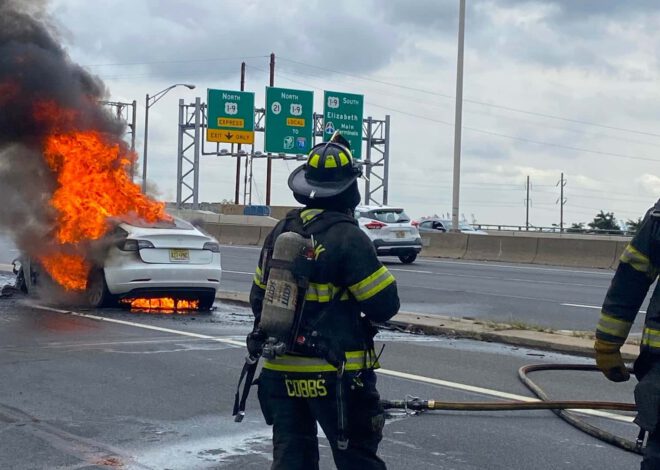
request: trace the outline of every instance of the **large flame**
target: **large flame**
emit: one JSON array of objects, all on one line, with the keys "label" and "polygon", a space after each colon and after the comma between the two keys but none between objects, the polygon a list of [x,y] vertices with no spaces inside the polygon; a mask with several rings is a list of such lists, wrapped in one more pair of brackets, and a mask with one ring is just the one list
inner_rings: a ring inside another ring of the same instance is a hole
[{"label": "large flame", "polygon": [[54,129],[54,133],[47,135],[43,144],[43,153],[49,167],[56,175],[57,187],[49,202],[56,212],[54,235],[55,246],[38,259],[54,280],[68,290],[81,290],[85,288],[90,267],[84,256],[82,248],[86,242],[101,239],[109,229],[109,218],[140,219],[151,223],[161,220],[171,220],[165,212],[165,204],[157,202],[142,194],[139,187],[131,181],[129,170],[135,155],[128,151],[125,144],[95,130],[59,131],[68,128],[77,117],[75,110],[61,110],[52,102],[41,102],[36,104],[34,112],[36,118]]}]

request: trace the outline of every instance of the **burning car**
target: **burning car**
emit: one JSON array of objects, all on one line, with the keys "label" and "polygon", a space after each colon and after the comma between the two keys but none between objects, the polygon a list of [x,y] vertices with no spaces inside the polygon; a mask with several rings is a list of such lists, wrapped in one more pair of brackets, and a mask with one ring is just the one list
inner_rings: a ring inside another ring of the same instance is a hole
[{"label": "burning car", "polygon": [[[90,269],[83,295],[87,303],[93,307],[115,306],[121,303],[137,308],[163,308],[174,310],[191,308],[206,311],[212,307],[221,278],[221,259],[218,241],[187,222],[173,217],[171,221],[119,223],[106,237],[109,242],[105,250],[102,265]],[[23,282],[28,293],[37,289],[49,277],[38,261],[22,259]]]}]

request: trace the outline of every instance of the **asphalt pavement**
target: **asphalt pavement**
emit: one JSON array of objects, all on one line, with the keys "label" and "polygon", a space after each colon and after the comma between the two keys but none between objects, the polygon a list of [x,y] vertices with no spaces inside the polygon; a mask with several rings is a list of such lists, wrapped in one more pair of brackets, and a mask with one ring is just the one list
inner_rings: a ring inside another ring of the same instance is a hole
[{"label": "asphalt pavement", "polygon": [[[601,305],[614,273],[612,270],[582,269],[536,265],[419,258],[413,264],[404,265],[395,258],[385,257],[381,258],[396,278],[404,311],[504,322],[519,322],[531,326],[538,326],[560,329],[593,331],[598,320]],[[223,267],[222,290],[245,292],[249,291],[259,254],[259,247],[225,246],[221,247]],[[635,334],[640,332],[643,319],[641,314],[632,330]]]},{"label": "asphalt pavement", "polygon": [[[239,425],[230,417],[234,390],[244,356],[243,341],[251,326],[251,314],[244,306],[221,304],[211,315],[183,316],[138,314],[117,310],[98,311],[64,307],[44,307],[34,300],[16,296],[0,300],[0,439],[0,469],[175,469],[268,468],[270,460],[270,428],[264,424],[254,394],[249,401],[247,418]],[[549,412],[430,412],[417,416],[397,415],[387,421],[380,453],[390,469],[417,469],[492,470],[636,468],[640,458],[582,434]],[[385,345],[378,385],[384,398],[401,399],[408,395],[451,401],[496,400],[510,396],[532,396],[515,376],[519,366],[530,363],[581,363],[588,359],[480,342],[383,332],[379,343]],[[614,386],[596,373],[542,372],[532,377],[555,398],[631,401],[633,382]],[[623,418],[614,419],[590,416],[586,419],[634,440],[637,429]],[[333,469],[327,440],[321,438],[322,469]]]}]

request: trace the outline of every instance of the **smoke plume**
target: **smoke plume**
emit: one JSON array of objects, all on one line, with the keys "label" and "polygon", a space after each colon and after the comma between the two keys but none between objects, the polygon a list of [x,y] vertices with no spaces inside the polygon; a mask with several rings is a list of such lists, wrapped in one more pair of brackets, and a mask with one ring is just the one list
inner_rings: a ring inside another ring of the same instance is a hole
[{"label": "smoke plume", "polygon": [[[107,95],[104,83],[72,61],[58,40],[57,31],[47,14],[44,1],[12,0],[0,0],[0,228],[10,232],[20,250],[29,256],[34,256],[51,241],[57,215],[49,202],[57,186],[57,175],[44,159],[44,140],[49,134],[92,129],[100,132],[110,140],[122,146],[123,125],[97,103]],[[45,118],[38,108],[44,104],[55,108],[74,111],[64,119]]]}]

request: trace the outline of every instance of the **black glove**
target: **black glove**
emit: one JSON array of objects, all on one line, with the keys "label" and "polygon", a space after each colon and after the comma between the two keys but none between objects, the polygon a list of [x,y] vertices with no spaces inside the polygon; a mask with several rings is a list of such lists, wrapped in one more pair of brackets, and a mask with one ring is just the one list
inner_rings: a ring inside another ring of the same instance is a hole
[{"label": "black glove", "polygon": [[250,356],[254,358],[261,356],[263,350],[263,346],[267,338],[267,336],[265,332],[258,328],[247,335],[246,342],[247,348]]}]

